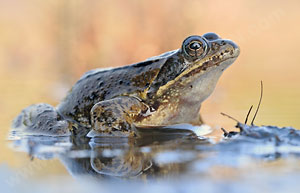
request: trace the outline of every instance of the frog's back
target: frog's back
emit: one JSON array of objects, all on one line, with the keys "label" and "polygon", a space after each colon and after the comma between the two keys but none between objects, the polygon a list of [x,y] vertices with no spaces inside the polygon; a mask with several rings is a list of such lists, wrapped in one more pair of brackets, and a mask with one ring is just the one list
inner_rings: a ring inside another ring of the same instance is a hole
[{"label": "frog's back", "polygon": [[104,100],[108,100],[118,96],[127,95],[138,95],[146,89],[149,85],[149,83],[156,76],[163,61],[158,60],[148,60],[144,62],[135,64],[128,66],[110,69],[98,69],[90,71],[83,75],[80,80],[76,83],[62,102],[57,107],[58,112],[66,119],[77,122],[88,127],[90,126],[90,111],[94,104]]}]

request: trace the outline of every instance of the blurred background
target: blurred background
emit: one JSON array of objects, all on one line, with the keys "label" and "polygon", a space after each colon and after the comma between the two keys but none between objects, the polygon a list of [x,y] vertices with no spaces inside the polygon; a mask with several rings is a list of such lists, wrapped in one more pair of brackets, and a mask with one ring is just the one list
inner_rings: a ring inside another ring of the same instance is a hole
[{"label": "blurred background", "polygon": [[[112,67],[121,66],[141,61],[145,59],[179,47],[186,36],[214,32],[225,38],[232,39],[241,47],[241,54],[235,63],[225,71],[218,84],[214,94],[202,105],[202,115],[206,122],[217,129],[224,127],[229,129],[236,125],[233,121],[219,114],[225,112],[238,119],[243,121],[250,106],[258,103],[260,92],[260,80],[264,82],[264,94],[262,104],[255,123],[261,125],[292,126],[300,129],[300,99],[300,74],[299,49],[300,37],[299,16],[299,1],[259,0],[245,1],[247,0],[213,1],[189,0],[157,0],[147,1],[133,0],[129,1],[117,0],[92,0],[88,1],[80,0],[69,1],[57,0],[33,0],[29,1],[9,0],[0,0],[0,109],[1,141],[6,139],[12,119],[25,107],[34,103],[45,102],[56,106],[83,73],[93,68]],[[31,161],[19,157],[8,148],[6,144],[1,142],[0,150],[0,162],[4,162],[14,167],[19,167]],[[59,167],[55,166],[55,170],[65,170]],[[48,172],[55,172],[51,168]]]}]

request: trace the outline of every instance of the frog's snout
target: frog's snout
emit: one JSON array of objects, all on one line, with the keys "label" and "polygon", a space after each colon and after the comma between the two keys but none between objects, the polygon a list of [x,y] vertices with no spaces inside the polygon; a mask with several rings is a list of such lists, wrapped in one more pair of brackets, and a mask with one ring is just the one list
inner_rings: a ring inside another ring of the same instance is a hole
[{"label": "frog's snout", "polygon": [[238,45],[232,41],[230,40],[226,40],[226,42],[229,46],[230,44],[231,49],[231,53],[230,54],[234,57],[238,57],[240,53],[240,49]]},{"label": "frog's snout", "polygon": [[[222,47],[226,49],[226,52],[230,52],[231,57],[238,57],[240,52],[240,48],[239,47],[237,44],[230,40],[226,40],[221,38],[220,36],[215,33],[211,32],[210,32],[202,35],[202,37],[206,39],[207,41],[211,42],[215,42],[224,47]],[[215,49],[217,49],[216,47]]]}]

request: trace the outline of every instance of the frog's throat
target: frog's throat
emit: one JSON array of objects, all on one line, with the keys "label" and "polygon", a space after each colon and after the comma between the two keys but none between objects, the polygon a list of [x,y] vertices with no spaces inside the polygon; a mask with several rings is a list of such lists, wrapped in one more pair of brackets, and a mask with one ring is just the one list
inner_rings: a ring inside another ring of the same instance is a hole
[{"label": "frog's throat", "polygon": [[[170,81],[166,84],[162,86],[158,89],[157,94],[158,97],[163,95],[165,92],[167,90],[174,84],[178,82],[182,79],[183,80],[188,77],[190,77],[197,74],[201,76],[201,74],[204,74],[207,70],[220,65],[222,63],[228,60],[236,58],[237,57],[233,57],[219,58],[221,59],[217,62],[213,61],[214,57],[215,56],[208,56],[206,57],[195,64],[190,68],[189,68],[184,71],[178,76],[173,80]],[[187,82],[184,82],[184,84],[187,84]],[[228,65],[229,66],[231,63]]]}]

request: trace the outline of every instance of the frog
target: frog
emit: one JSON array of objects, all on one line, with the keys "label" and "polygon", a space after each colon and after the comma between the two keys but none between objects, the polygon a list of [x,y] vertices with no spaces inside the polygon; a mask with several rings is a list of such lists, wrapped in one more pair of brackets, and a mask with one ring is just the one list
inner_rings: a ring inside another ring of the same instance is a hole
[{"label": "frog", "polygon": [[84,74],[75,84],[68,93],[66,97],[55,107],[43,103],[30,106],[24,109],[14,121],[13,128],[20,128],[24,131],[35,132],[39,134],[64,135],[68,135],[78,128],[86,128],[91,136],[112,135],[119,133],[126,134],[130,136],[137,136],[137,127],[174,125],[184,123],[195,125],[201,125],[204,123],[199,112],[202,104],[212,93],[215,88],[218,81],[222,74],[237,58],[240,52],[239,46],[231,40],[223,39],[215,33],[210,32],[202,35],[192,35],[185,38],[179,49],[173,50],[154,57],[149,58],[144,61],[125,66],[105,69],[94,69]]}]

